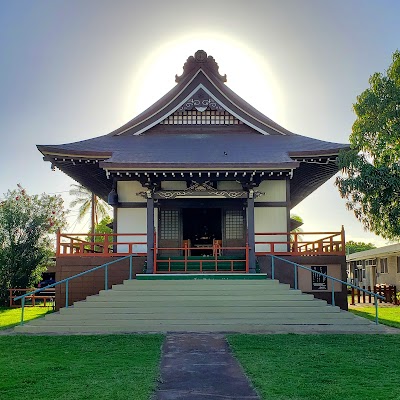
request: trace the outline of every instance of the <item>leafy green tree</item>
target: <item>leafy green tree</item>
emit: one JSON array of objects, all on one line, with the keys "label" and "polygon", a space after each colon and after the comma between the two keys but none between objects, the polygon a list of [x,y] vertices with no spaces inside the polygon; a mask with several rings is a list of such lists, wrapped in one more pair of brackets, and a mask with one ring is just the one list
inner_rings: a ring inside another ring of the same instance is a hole
[{"label": "leafy green tree", "polygon": [[353,211],[357,219],[362,222],[366,229],[391,240],[400,239],[400,93],[400,52],[396,51],[393,55],[393,60],[385,74],[379,73],[373,74],[369,80],[370,87],[357,97],[357,101],[353,106],[356,117],[349,140],[352,148],[339,154],[339,166],[342,170],[342,176],[337,178],[336,182],[341,196],[347,200],[347,208]]},{"label": "leafy green tree", "polygon": [[9,191],[5,194],[5,200],[0,203],[0,304],[5,304],[8,298],[8,288],[23,288],[30,287],[39,281],[42,273],[49,264],[54,253],[54,246],[50,235],[66,225],[63,201],[60,196],[51,196],[46,194],[38,195],[29,195],[19,184],[17,189]]},{"label": "leafy green tree", "polygon": [[347,241],[345,245],[346,250],[346,254],[350,254],[362,251],[373,249],[377,248],[376,247],[375,245],[371,243],[360,242],[356,242],[349,240],[351,241]]},{"label": "leafy green tree", "polygon": [[[106,217],[105,217],[96,225],[94,230],[95,234],[98,234],[113,233],[113,231],[108,225],[112,224],[113,220],[108,214]],[[104,236],[95,236],[94,241],[95,242],[103,242],[104,240]],[[86,238],[87,241],[92,242],[91,235]],[[92,232],[88,232],[89,234]]]}]

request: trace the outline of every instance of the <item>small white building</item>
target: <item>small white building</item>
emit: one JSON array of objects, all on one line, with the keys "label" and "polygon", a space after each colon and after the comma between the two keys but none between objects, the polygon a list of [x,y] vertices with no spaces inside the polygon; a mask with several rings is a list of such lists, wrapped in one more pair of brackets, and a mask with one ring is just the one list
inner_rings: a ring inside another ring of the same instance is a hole
[{"label": "small white building", "polygon": [[351,254],[346,257],[348,278],[351,283],[362,286],[374,286],[377,284],[382,284],[400,286],[400,243],[398,243],[378,248],[359,252]]}]

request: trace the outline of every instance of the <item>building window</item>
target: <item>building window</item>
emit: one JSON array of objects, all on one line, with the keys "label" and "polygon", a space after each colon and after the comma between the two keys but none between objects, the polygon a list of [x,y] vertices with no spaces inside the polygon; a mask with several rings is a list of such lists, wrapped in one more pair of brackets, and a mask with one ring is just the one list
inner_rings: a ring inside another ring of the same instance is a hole
[{"label": "building window", "polygon": [[386,258],[381,258],[380,261],[380,272],[383,273],[388,273],[388,259]]},{"label": "building window", "polygon": [[366,259],[365,265],[368,266],[372,267],[376,266],[376,259],[368,259],[367,261]]},{"label": "building window", "polygon": [[236,210],[227,210],[226,212],[225,221],[226,239],[243,239],[244,235],[244,216],[242,211]]},{"label": "building window", "polygon": [[160,217],[160,239],[170,239],[174,240],[179,239],[179,231],[180,225],[179,210],[161,210]]},{"label": "building window", "polygon": [[400,273],[400,256],[397,256],[397,273]]}]

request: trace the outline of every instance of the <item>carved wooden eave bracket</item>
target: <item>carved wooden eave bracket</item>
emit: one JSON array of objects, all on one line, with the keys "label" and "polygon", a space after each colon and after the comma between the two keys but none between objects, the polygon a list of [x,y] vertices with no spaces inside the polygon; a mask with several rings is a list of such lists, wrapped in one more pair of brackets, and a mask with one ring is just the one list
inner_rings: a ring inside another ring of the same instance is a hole
[{"label": "carved wooden eave bracket", "polygon": [[212,56],[207,56],[207,53],[203,50],[197,50],[194,56],[190,56],[185,63],[183,67],[183,72],[181,76],[176,75],[174,80],[178,83],[185,79],[188,76],[192,76],[200,69],[206,70],[211,73],[219,80],[224,83],[227,81],[226,74],[222,76],[219,72],[219,67],[215,60]]},{"label": "carved wooden eave bracket", "polygon": [[[249,191],[241,190],[220,190],[213,188],[208,182],[200,183],[194,182],[191,186],[186,189],[182,190],[164,190],[154,191],[151,196],[155,199],[172,199],[184,197],[220,197],[233,199],[258,197],[259,196],[265,194],[265,193],[253,190]],[[138,195],[149,199],[149,191],[136,193]]]}]

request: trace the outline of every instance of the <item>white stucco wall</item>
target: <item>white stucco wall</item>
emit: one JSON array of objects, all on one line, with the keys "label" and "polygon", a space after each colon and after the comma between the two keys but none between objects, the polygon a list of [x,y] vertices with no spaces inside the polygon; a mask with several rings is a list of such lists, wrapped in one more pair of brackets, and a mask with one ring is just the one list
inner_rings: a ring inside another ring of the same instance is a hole
[{"label": "white stucco wall", "polygon": [[136,193],[142,192],[148,190],[142,186],[139,182],[135,181],[119,181],[117,184],[118,201],[122,203],[125,202],[141,202],[145,203],[146,199]]},{"label": "white stucco wall", "polygon": [[[265,192],[265,194],[260,196],[255,199],[255,202],[263,202],[276,201],[282,202],[286,201],[286,180],[268,180],[263,182],[255,189],[261,192]],[[286,227],[285,230],[286,232]]]},{"label": "white stucco wall", "polygon": [[[117,211],[117,233],[140,233],[140,236],[117,236],[117,242],[147,242],[147,223],[146,208],[119,208]],[[147,251],[147,244],[137,244],[132,247],[133,252],[146,253]],[[128,244],[120,244],[116,247],[118,252],[128,252],[129,248]],[[156,215],[154,220],[157,221]]]},{"label": "white stucco wall", "polygon": [[[264,233],[275,232],[273,233],[287,232],[287,214],[286,207],[257,207],[254,209],[255,217],[255,233]],[[262,241],[275,242],[280,241],[285,242],[288,240],[287,235],[256,235],[256,241]],[[271,245],[267,244],[256,244],[256,252],[267,251],[271,251]],[[274,249],[276,251],[287,251],[287,244],[277,244]]]}]

